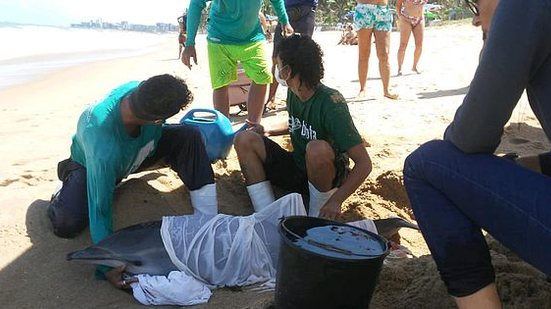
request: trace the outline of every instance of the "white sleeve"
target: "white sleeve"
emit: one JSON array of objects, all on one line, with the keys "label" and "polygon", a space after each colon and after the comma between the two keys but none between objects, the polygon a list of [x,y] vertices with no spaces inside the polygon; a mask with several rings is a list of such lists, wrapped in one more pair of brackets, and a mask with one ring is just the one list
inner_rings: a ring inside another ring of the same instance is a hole
[{"label": "white sleeve", "polygon": [[204,284],[180,271],[173,271],[169,273],[168,277],[162,276],[137,275],[139,282],[132,284],[133,294],[134,298],[144,305],[193,305],[207,303],[212,293]]}]

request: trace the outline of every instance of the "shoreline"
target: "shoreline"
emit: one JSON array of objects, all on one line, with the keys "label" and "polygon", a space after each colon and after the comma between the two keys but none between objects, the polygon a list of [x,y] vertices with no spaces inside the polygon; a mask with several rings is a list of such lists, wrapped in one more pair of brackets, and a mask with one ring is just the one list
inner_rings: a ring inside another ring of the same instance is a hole
[{"label": "shoreline", "polygon": [[158,52],[162,48],[172,43],[175,39],[166,37],[160,40],[160,44],[150,45],[144,46],[138,49],[124,48],[98,48],[93,50],[85,51],[62,52],[38,54],[0,60],[0,75],[4,76],[0,84],[0,92],[19,85],[23,86],[27,83],[31,83],[39,80],[48,79],[47,74],[53,74],[80,66],[107,61],[137,57]]}]

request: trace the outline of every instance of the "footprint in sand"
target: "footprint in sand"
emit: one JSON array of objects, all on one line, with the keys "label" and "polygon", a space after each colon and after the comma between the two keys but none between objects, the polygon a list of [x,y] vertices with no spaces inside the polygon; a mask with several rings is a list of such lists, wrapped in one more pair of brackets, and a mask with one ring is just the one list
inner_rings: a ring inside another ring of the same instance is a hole
[{"label": "footprint in sand", "polygon": [[13,183],[19,181],[16,179],[6,179],[1,181],[0,182],[0,187],[6,187]]},{"label": "footprint in sand", "polygon": [[50,182],[54,181],[54,179],[38,176],[30,174],[22,174],[19,179],[8,179],[0,183],[0,186],[6,186],[16,182],[21,183],[28,186],[36,186],[46,181],[46,182]]},{"label": "footprint in sand", "polygon": [[547,148],[546,147],[543,143],[539,142],[534,142],[533,145],[534,148],[537,149],[543,150]]},{"label": "footprint in sand", "polygon": [[524,144],[530,142],[529,140],[522,138],[518,138],[514,137],[516,138],[511,138],[510,143],[513,144],[517,145],[522,144]]}]

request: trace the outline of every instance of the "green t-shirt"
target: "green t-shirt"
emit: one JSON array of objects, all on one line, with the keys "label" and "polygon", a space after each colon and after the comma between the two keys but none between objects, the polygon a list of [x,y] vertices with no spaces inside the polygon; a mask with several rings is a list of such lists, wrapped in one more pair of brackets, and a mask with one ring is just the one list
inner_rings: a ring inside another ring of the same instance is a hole
[{"label": "green t-shirt", "polygon": [[87,187],[90,230],[92,240],[95,244],[112,233],[112,201],[114,191],[117,181],[122,179],[138,168],[145,158],[153,154],[157,146],[162,133],[162,125],[145,125],[141,127],[140,135],[136,137],[129,136],[122,122],[120,107],[120,103],[123,97],[132,91],[140,84],[137,80],[125,84],[115,89],[101,102],[86,109],[80,116],[71,147],[71,159],[86,167],[87,173]]},{"label": "green t-shirt", "polygon": [[[263,0],[244,1],[246,0],[212,0],[210,7],[207,25],[208,40],[214,43],[230,45],[242,45],[265,40],[265,36],[260,23],[259,12],[264,4]],[[194,46],[196,36],[199,26],[202,12],[209,0],[191,0],[189,6],[187,17],[187,27],[188,35],[186,41],[185,46]],[[288,16],[285,9],[284,0],[270,0],[277,16],[281,24],[288,24]]]},{"label": "green t-shirt", "polygon": [[294,151],[293,152],[294,160],[298,167],[305,171],[305,151],[307,143],[312,140],[323,140],[328,142],[333,148],[337,156],[343,156],[345,152],[352,147],[362,143],[361,137],[354,124],[348,109],[346,101],[341,93],[322,84],[320,84],[311,98],[303,103],[291,90],[288,90],[287,99],[287,108],[289,116],[289,130]]}]

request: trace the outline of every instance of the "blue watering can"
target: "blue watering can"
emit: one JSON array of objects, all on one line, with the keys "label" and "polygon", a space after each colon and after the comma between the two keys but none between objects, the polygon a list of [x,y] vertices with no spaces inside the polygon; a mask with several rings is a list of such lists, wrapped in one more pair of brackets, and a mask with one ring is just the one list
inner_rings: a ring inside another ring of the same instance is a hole
[{"label": "blue watering can", "polygon": [[[236,131],[234,131],[230,121],[227,117],[218,111],[213,109],[201,108],[193,109],[184,115],[180,121],[181,124],[195,126],[201,133],[203,141],[205,145],[208,157],[211,162],[226,158],[233,144],[233,141],[235,134],[246,129],[249,125],[245,124]],[[211,115],[199,117],[195,115],[199,113]]]}]

